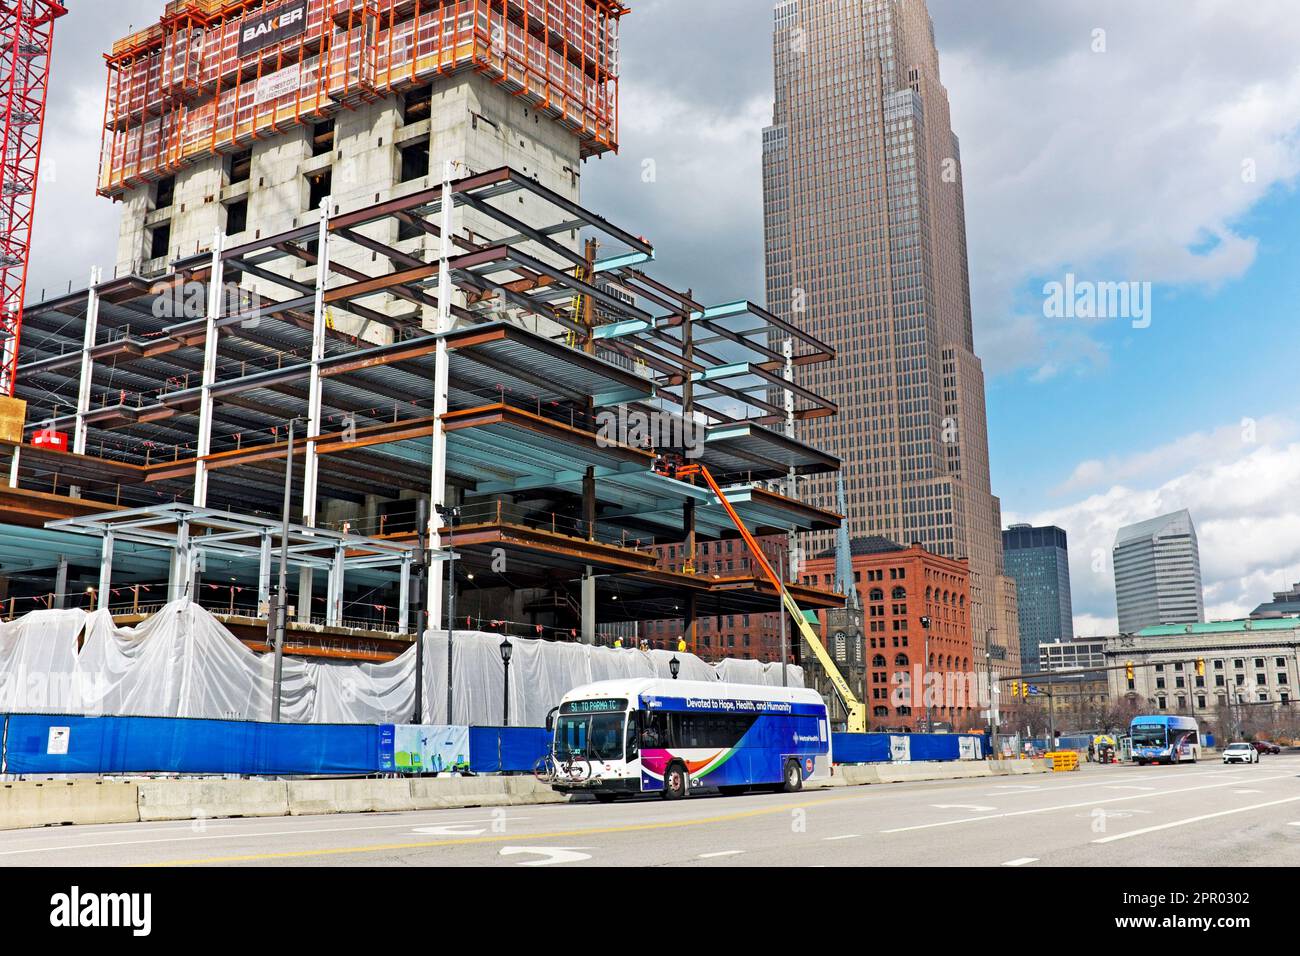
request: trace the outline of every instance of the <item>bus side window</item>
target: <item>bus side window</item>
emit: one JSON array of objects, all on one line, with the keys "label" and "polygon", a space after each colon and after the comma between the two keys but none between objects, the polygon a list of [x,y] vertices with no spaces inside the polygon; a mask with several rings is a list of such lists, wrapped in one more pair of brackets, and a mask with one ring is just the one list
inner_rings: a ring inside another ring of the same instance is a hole
[{"label": "bus side window", "polygon": [[626,733],[626,760],[636,759],[639,753],[639,747],[638,743],[640,732],[641,718],[642,714],[638,711],[633,711],[628,714]]},{"label": "bus side window", "polygon": [[654,749],[668,747],[667,715],[661,712],[648,712],[643,715],[641,738],[641,747]]}]

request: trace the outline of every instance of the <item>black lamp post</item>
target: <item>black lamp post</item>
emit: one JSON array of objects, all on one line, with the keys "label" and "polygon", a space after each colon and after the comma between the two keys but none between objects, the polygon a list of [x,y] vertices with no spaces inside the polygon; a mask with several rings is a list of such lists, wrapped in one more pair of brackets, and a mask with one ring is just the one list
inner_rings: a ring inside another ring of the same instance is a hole
[{"label": "black lamp post", "polygon": [[920,621],[924,631],[924,644],[925,666],[922,683],[921,691],[926,712],[926,733],[932,733],[931,712],[931,707],[928,696],[925,692],[925,679],[930,675],[929,640],[931,621],[930,616],[921,616]]},{"label": "black lamp post", "polygon": [[512,643],[505,637],[499,646],[500,655],[504,666],[503,718],[503,726],[509,727],[509,707],[510,703],[509,680],[509,670],[513,648]]},{"label": "black lamp post", "polygon": [[678,658],[675,656],[669,660],[669,667],[672,679],[677,680],[679,673],[681,664]]}]

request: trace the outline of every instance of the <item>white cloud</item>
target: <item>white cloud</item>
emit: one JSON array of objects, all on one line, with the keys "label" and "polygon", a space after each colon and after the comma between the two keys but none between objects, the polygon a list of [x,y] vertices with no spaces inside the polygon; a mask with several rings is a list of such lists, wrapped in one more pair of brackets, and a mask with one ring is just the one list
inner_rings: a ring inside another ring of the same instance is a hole
[{"label": "white cloud", "polygon": [[1238,423],[1221,426],[1210,432],[1194,432],[1152,449],[1105,459],[1090,459],[1079,463],[1065,481],[1052,490],[1053,495],[1067,495],[1109,484],[1163,476],[1199,462],[1223,458],[1259,445],[1283,441],[1295,436],[1300,429],[1289,419],[1271,416],[1259,420],[1244,418]]},{"label": "white cloud", "polygon": [[[987,16],[990,26],[956,22],[978,35],[947,34],[956,48],[945,54],[944,14],[951,5],[934,2],[944,79],[953,100],[954,124],[962,139],[978,347],[992,373],[1019,365],[1038,366],[1040,379],[1064,366],[1097,361],[1075,351],[1082,323],[1043,319],[1033,295],[1017,300],[1031,277],[1058,278],[1069,270],[1086,279],[1156,283],[1155,323],[1176,321],[1161,309],[1160,288],[1187,283],[1210,290],[1250,269],[1257,242],[1238,225],[1243,215],[1281,184],[1294,184],[1300,170],[1300,66],[1282,51],[1300,46],[1300,23],[1291,4],[1264,0],[1243,7],[1206,0],[1161,0],[1143,4],[1069,2],[1035,17],[1036,38],[1016,31],[1002,43],[1031,46],[1022,56],[977,33],[1002,22]],[[1028,319],[1041,329],[1038,343],[1003,333]],[[1092,29],[1106,29],[1106,53],[1091,52]],[[1034,41],[1052,48],[1037,56]]]},{"label": "white cloud", "polygon": [[[1131,458],[1131,474],[1152,479],[1158,466],[1183,468],[1171,477],[1155,478],[1144,487],[1117,484],[1067,505],[1026,516],[1009,515],[1006,520],[1059,525],[1069,536],[1072,596],[1077,634],[1114,633],[1115,609],[1111,551],[1119,527],[1187,507],[1197,528],[1207,619],[1240,618],[1300,575],[1300,501],[1294,492],[1300,485],[1300,441],[1290,441],[1295,429],[1278,426],[1275,440],[1248,444],[1213,441],[1223,429],[1186,436],[1148,454]],[[1206,456],[1195,464],[1187,461],[1191,449]]]}]

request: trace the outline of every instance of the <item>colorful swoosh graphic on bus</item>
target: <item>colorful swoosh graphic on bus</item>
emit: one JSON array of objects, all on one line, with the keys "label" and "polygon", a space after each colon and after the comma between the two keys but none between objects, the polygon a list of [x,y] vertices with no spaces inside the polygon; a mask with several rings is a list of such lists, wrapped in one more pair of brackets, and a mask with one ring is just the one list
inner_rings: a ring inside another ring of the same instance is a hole
[{"label": "colorful swoosh graphic on bus", "polygon": [[682,757],[677,757],[669,750],[641,750],[642,769],[656,779],[661,779],[670,760],[679,759],[685,764],[689,776],[699,779],[719,768],[736,753],[736,748],[719,751],[707,758],[699,760],[692,760]]}]

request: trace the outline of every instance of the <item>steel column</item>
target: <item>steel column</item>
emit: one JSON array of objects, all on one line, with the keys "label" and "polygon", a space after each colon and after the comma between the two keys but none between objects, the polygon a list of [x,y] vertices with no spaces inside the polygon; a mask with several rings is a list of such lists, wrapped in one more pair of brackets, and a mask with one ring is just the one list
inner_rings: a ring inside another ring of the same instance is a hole
[{"label": "steel column", "polygon": [[398,619],[397,625],[398,633],[407,634],[410,614],[410,589],[412,562],[412,557],[408,555],[402,558],[400,573]]},{"label": "steel column", "polygon": [[80,369],[80,383],[73,448],[74,454],[84,455],[86,451],[88,428],[84,417],[90,409],[93,398],[93,368],[94,364],[91,353],[96,343],[99,312],[99,298],[97,286],[102,279],[102,270],[98,267],[92,267],[90,277],[90,285],[87,296],[87,309]]},{"label": "steel column", "polygon": [[224,298],[224,264],[222,255],[224,234],[219,228],[214,235],[205,324],[205,344],[202,370],[199,427],[197,446],[193,503],[197,507],[206,507],[208,486],[208,468],[206,459],[211,453],[211,438],[214,404],[212,389],[216,379],[216,367],[219,337],[218,324]]},{"label": "steel column", "polygon": [[266,613],[269,617],[270,609],[272,562],[272,546],[273,536],[271,531],[268,529],[263,531],[260,537],[259,571],[258,580],[258,604],[259,614]]},{"label": "steel column", "polygon": [[66,600],[68,565],[66,555],[60,555],[56,569],[54,592],[52,606],[56,609],[64,609],[66,605]]},{"label": "steel column", "polygon": [[[321,363],[325,356],[327,308],[325,304],[325,294],[330,272],[330,249],[329,212],[331,197],[322,198],[317,237],[316,275],[314,293],[311,363],[306,430],[307,436],[304,459],[303,508],[303,523],[307,528],[316,526],[319,474],[319,458],[317,441],[321,428],[322,382]],[[299,615],[307,620],[311,618],[313,578],[311,567],[302,567],[299,579]]]},{"label": "steel column", "polygon": [[97,601],[97,608],[103,610],[108,609],[111,584],[114,534],[110,531],[105,533],[101,541],[101,560]]},{"label": "steel column", "polygon": [[[438,336],[435,355],[434,395],[430,494],[431,514],[435,516],[446,503],[446,464],[447,444],[443,418],[448,408],[449,366],[448,350],[445,337],[452,329],[451,306],[453,291],[450,264],[453,253],[453,161],[445,161],[443,171],[439,218],[438,299],[435,332]],[[429,575],[426,607],[429,615],[428,627],[432,630],[441,629],[444,615],[442,575],[435,573]],[[442,548],[437,521],[430,526],[429,546],[433,551]]]}]

